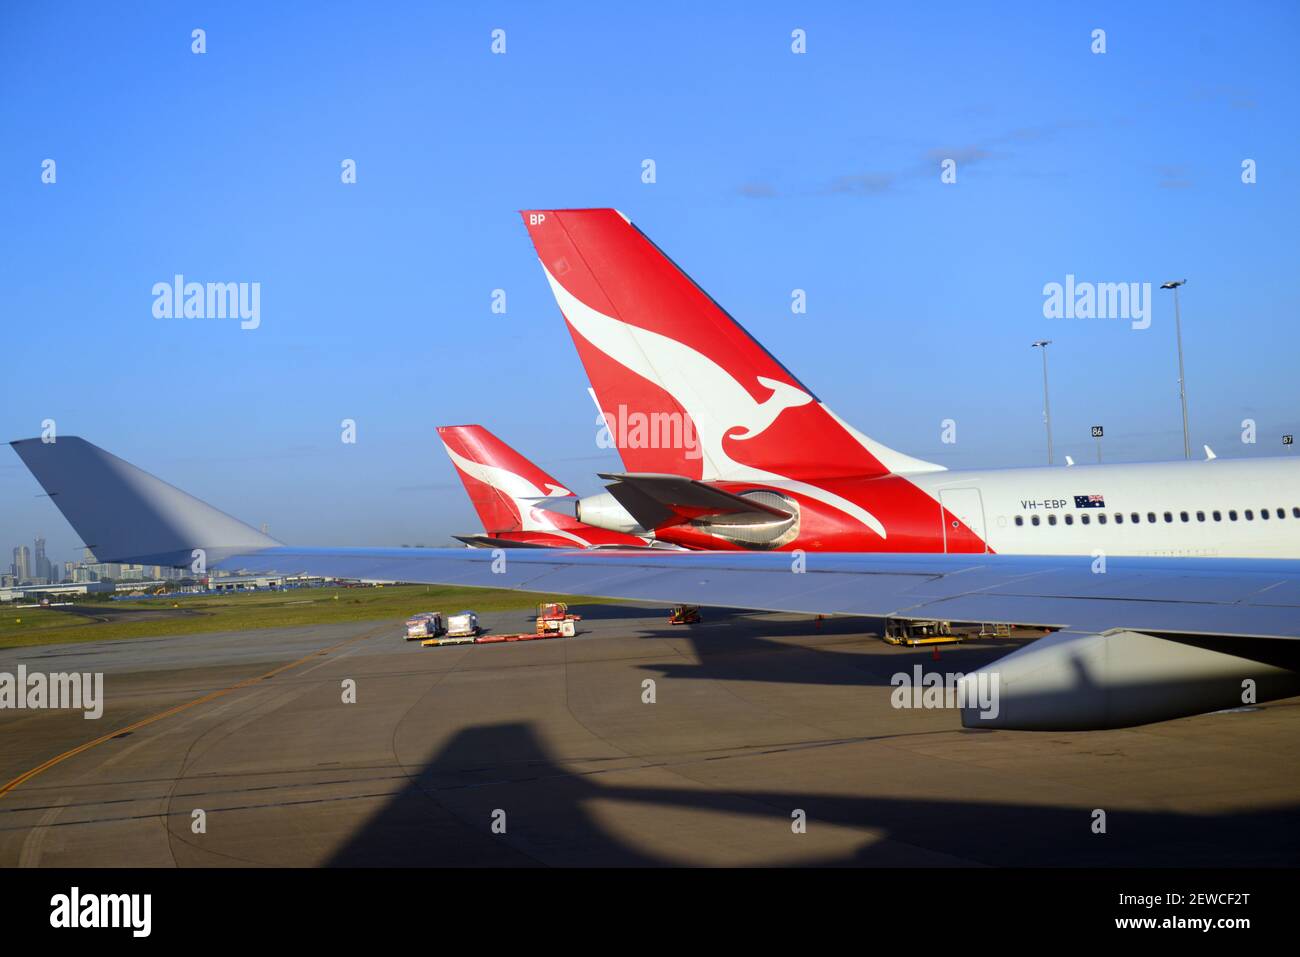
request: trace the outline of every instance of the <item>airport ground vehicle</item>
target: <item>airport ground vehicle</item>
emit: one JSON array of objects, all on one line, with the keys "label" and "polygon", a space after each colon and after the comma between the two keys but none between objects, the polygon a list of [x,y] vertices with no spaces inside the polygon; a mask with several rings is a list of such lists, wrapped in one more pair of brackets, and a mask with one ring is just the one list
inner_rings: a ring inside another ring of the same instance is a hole
[{"label": "airport ground vehicle", "polygon": [[475,612],[467,610],[448,616],[446,623],[446,636],[450,638],[473,637],[477,636],[481,630],[478,617]]},{"label": "airport ground vehicle", "polygon": [[438,637],[443,634],[445,630],[441,613],[435,612],[422,612],[408,618],[406,622],[406,640],[419,640]]},{"label": "airport ground vehicle", "polygon": [[544,602],[538,605],[534,631],[521,633],[484,633],[478,626],[477,616],[471,611],[448,617],[448,628],[444,637],[433,637],[422,642],[423,646],[432,647],[448,645],[505,643],[562,637],[574,637],[576,633],[576,622],[580,620],[580,616],[569,613],[567,604],[562,602]]},{"label": "airport ground vehicle", "polygon": [[960,641],[962,636],[954,633],[951,623],[947,621],[924,619],[889,619],[886,623],[883,640],[891,644],[913,647],[920,645],[956,643]]},{"label": "airport ground vehicle", "polygon": [[568,637],[574,637],[576,633],[576,622],[581,620],[581,616],[569,613],[567,604],[563,602],[545,602],[538,605],[536,621],[536,634],[540,636],[544,635]]},{"label": "airport ground vehicle", "polygon": [[688,625],[698,623],[702,620],[699,606],[693,605],[675,605],[671,611],[667,622],[672,625],[683,624]]}]

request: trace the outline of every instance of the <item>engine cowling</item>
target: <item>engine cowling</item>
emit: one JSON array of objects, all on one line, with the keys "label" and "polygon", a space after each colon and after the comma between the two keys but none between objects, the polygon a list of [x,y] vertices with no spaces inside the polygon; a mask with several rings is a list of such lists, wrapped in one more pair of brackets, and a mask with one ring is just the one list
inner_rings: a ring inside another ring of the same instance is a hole
[{"label": "engine cowling", "polygon": [[1253,701],[1263,701],[1300,694],[1300,675],[1294,670],[1231,653],[1233,639],[1214,639],[1215,648],[1205,647],[1206,639],[1190,638],[1183,640],[1124,630],[1095,634],[1057,632],[963,677],[958,684],[963,726],[970,728],[1070,731],[1125,727],[1242,706],[1247,681],[1253,682]]},{"label": "engine cowling", "polygon": [[581,523],[608,530],[637,535],[647,534],[622,504],[617,501],[609,492],[580,498],[575,504],[575,516]]}]

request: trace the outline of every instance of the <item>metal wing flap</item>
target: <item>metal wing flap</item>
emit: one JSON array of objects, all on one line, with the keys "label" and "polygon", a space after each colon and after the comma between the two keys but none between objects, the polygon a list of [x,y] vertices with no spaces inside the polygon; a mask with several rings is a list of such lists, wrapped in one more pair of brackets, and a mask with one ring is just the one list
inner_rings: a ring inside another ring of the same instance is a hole
[{"label": "metal wing flap", "polygon": [[718,488],[707,483],[679,476],[642,473],[601,473],[600,477],[614,482],[607,489],[643,528],[659,528],[707,516],[726,515],[730,524],[758,523],[792,517],[786,511]]}]

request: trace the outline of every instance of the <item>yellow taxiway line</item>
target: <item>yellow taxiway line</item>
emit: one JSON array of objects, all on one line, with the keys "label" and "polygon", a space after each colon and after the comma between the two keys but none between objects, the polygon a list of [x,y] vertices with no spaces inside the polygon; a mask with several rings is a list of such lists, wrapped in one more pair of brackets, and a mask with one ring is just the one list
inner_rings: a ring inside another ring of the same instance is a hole
[{"label": "yellow taxiway line", "polygon": [[283,672],[303,664],[315,657],[325,655],[349,644],[370,638],[392,626],[386,625],[319,650],[267,672],[170,708],[113,731],[66,751],[19,775],[0,787],[0,799],[20,785],[52,767],[118,736],[132,732],[189,709],[274,677]]}]

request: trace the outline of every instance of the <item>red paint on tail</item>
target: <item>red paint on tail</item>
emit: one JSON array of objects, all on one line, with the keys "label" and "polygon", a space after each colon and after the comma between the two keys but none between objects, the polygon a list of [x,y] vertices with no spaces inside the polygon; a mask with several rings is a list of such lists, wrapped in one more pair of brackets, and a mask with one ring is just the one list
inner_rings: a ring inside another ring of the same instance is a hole
[{"label": "red paint on tail", "polygon": [[638,537],[585,525],[572,516],[541,504],[540,499],[576,498],[570,490],[480,425],[440,426],[437,431],[488,536],[505,540],[560,547],[586,547],[592,545],[642,546],[644,542]]},{"label": "red paint on tail", "polygon": [[[934,468],[857,435],[836,419],[809,390],[644,235],[614,209],[524,211],[523,219],[554,291],[627,469],[636,472],[668,472],[707,480],[738,478],[757,470],[797,480],[843,476],[870,477],[900,471]],[[674,430],[691,433],[700,440],[694,448],[670,441]]]}]

